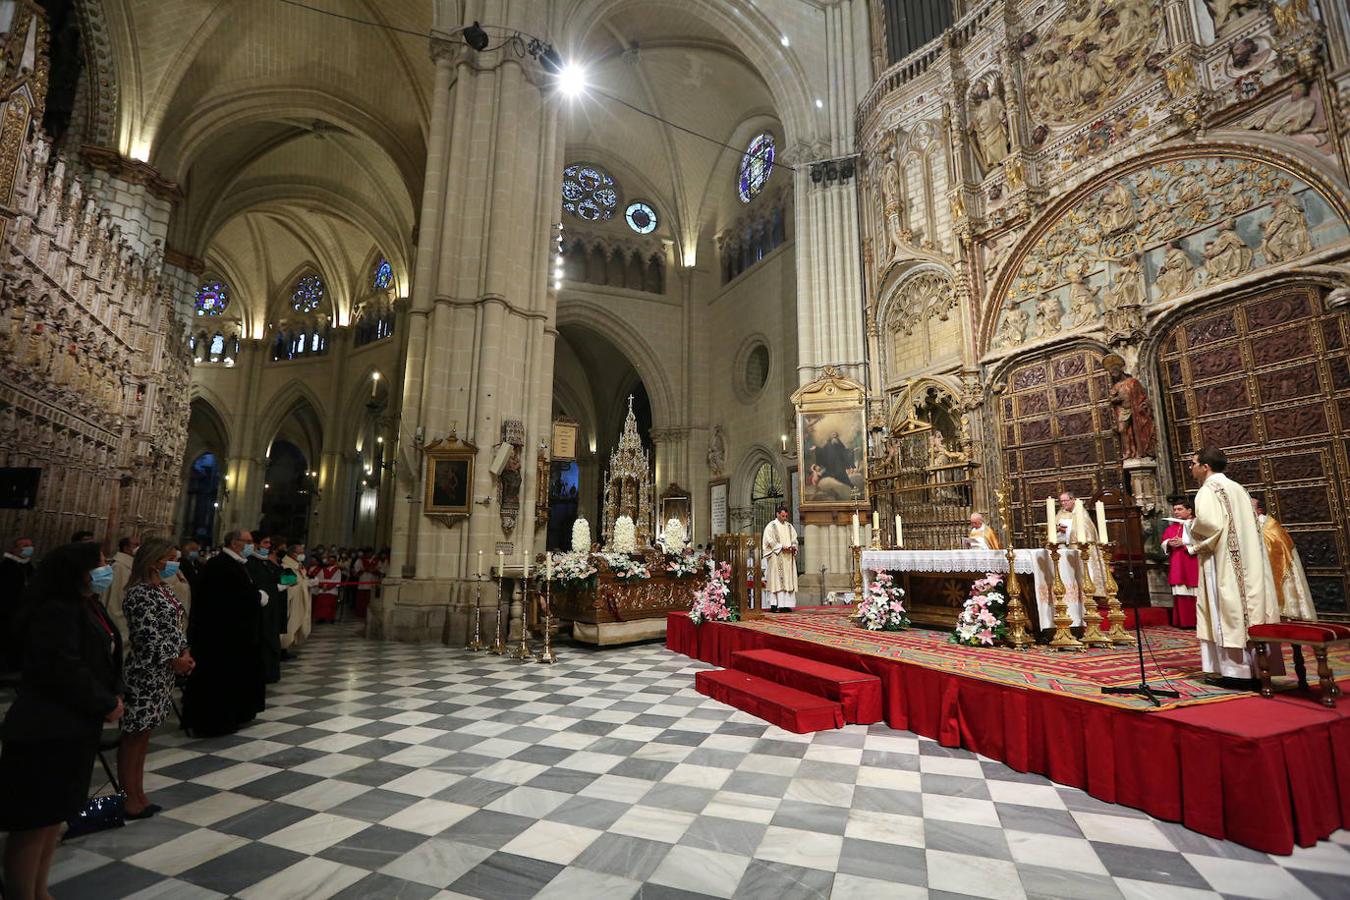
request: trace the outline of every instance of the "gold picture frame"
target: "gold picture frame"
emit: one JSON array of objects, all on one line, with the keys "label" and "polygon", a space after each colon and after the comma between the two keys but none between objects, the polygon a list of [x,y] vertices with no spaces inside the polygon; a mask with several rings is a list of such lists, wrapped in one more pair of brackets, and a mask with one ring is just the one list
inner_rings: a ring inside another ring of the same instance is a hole
[{"label": "gold picture frame", "polygon": [[551,456],[554,461],[575,461],[577,457],[580,424],[576,421],[566,418],[561,418],[552,422],[551,435]]},{"label": "gold picture frame", "polygon": [[820,377],[797,390],[791,398],[796,410],[800,464],[798,475],[798,505],[802,513],[851,511],[868,506],[867,473],[867,427],[864,386],[827,366]]},{"label": "gold picture frame", "polygon": [[468,517],[472,508],[476,457],[478,450],[476,446],[452,436],[435,442],[423,448],[426,461],[423,514],[448,521]]}]

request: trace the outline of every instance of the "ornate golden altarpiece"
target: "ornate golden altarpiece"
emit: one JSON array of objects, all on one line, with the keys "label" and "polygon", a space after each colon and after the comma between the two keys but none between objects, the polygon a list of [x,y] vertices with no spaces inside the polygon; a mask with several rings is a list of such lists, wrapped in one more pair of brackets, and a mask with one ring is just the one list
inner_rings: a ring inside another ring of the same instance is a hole
[{"label": "ornate golden altarpiece", "polygon": [[967,449],[951,449],[949,438],[932,422],[921,419],[912,408],[901,421],[894,425],[881,443],[879,454],[871,463],[868,481],[870,494],[881,525],[881,544],[886,547],[896,547],[895,516],[901,516],[904,548],[940,550],[963,548],[973,507],[974,479],[978,464],[971,461]]}]

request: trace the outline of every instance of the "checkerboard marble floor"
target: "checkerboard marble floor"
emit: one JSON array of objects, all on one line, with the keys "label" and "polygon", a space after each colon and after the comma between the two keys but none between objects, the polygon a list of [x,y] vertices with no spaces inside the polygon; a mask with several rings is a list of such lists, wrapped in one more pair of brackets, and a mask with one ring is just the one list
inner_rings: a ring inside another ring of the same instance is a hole
[{"label": "checkerboard marble floor", "polygon": [[62,845],[53,868],[53,893],[60,900],[121,897],[364,898],[504,898],[850,897],[1299,898],[1350,896],[1350,832],[1282,859],[1211,839],[971,754],[880,725],[807,735],[791,734],[693,692],[693,673],[706,666],[653,645],[601,651],[563,646],[553,667],[438,647],[364,642],[339,626],[322,628],[271,690],[265,716],[238,736],[196,741],[169,730],[155,738],[146,787],[165,811],[154,818]]}]

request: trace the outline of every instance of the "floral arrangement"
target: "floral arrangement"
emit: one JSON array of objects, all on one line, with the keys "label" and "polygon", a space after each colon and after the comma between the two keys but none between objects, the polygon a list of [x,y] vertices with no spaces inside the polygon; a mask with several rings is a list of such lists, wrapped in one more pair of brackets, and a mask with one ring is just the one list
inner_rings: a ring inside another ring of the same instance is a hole
[{"label": "floral arrangement", "polygon": [[970,595],[965,602],[951,638],[951,642],[972,646],[994,646],[1002,642],[1007,635],[1006,618],[1006,598],[1002,575],[987,572],[984,577],[976,581],[972,586]]},{"label": "floral arrangement", "polygon": [[614,524],[613,533],[612,552],[622,554],[628,554],[636,552],[636,529],[632,519],[625,514],[617,518]]},{"label": "floral arrangement", "polygon": [[908,628],[911,624],[903,603],[904,590],[894,585],[894,577],[885,572],[877,572],[874,578],[864,592],[863,599],[855,616],[866,629],[874,631],[899,631]]},{"label": "floral arrangement", "polygon": [[665,557],[665,569],[673,578],[688,578],[693,577],[703,570],[706,564],[706,555],[687,547],[681,553],[667,553]]},{"label": "floral arrangement", "polygon": [[571,549],[574,554],[588,554],[591,548],[592,538],[589,523],[585,517],[578,517],[573,524],[571,540]]},{"label": "floral arrangement", "polygon": [[687,534],[680,520],[672,517],[666,523],[659,542],[663,550],[668,556],[680,554],[688,543]]},{"label": "floral arrangement", "polygon": [[708,577],[704,584],[695,591],[689,617],[692,624],[699,625],[705,621],[734,621],[738,619],[737,611],[729,607],[727,602],[731,592],[729,583],[732,573],[730,564],[725,562],[719,565],[712,560],[707,560]]},{"label": "floral arrangement", "polygon": [[599,571],[591,564],[589,552],[555,553],[553,568],[554,580],[562,590],[589,588],[594,588]]},{"label": "floral arrangement", "polygon": [[651,578],[647,565],[642,560],[625,553],[612,552],[600,554],[616,579],[622,582],[634,582]]}]

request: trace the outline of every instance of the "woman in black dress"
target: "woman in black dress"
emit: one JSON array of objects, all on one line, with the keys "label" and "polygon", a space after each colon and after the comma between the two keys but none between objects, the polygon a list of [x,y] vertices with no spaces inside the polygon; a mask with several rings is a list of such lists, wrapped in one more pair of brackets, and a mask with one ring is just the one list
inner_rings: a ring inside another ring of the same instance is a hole
[{"label": "woman in black dress", "polygon": [[178,572],[177,549],[164,538],[146,538],[135,555],[122,605],[128,629],[124,679],[127,689],[125,714],[120,722],[123,734],[118,753],[118,774],[126,799],[126,817],[132,819],[147,818],[161,809],[150,802],[144,791],[144,767],[152,732],[167,718],[175,676],[187,676],[194,666],[184,632],[187,618],[179,599],[166,582]]},{"label": "woman in black dress", "polygon": [[9,831],[4,857],[6,896],[18,900],[48,897],[47,878],[62,823],[85,806],[103,722],[116,722],[123,713],[121,680],[121,637],[96,596],[111,587],[112,573],[97,543],[88,542],[61,546],[46,556],[28,589],[11,638],[22,654],[22,674],[17,696],[0,727],[0,830]]}]

